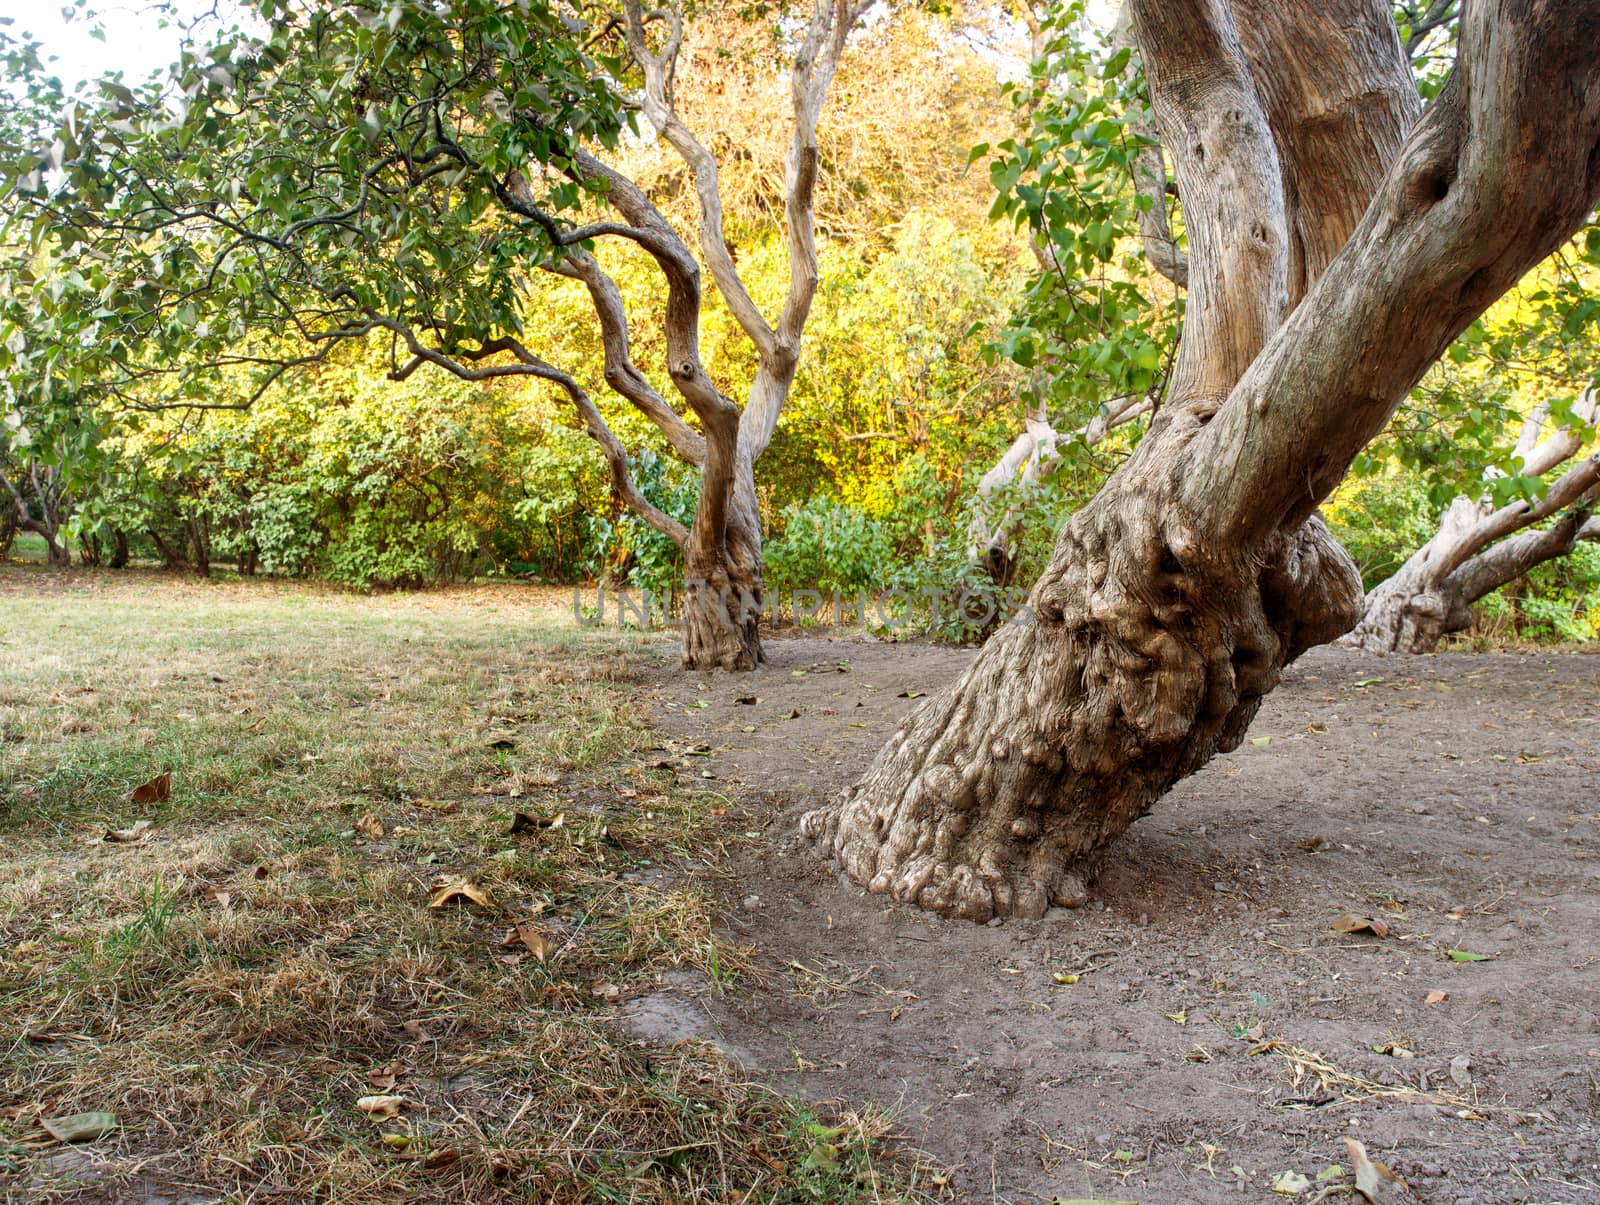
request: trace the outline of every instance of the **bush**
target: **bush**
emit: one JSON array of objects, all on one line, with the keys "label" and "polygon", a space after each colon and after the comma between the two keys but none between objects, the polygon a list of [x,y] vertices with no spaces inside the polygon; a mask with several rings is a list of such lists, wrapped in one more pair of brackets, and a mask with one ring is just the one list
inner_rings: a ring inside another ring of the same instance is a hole
[{"label": "bush", "polygon": [[815,497],[783,509],[781,534],[765,546],[766,584],[784,590],[813,589],[826,594],[885,588],[894,572],[894,543],[885,524],[870,518],[858,510],[824,498]]}]

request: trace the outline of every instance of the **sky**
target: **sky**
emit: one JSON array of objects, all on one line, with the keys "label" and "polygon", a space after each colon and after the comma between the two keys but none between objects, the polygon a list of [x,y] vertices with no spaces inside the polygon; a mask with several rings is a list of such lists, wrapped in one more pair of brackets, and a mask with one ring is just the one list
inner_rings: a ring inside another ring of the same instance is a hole
[{"label": "sky", "polygon": [[[210,0],[172,0],[158,7],[143,0],[107,0],[89,5],[99,14],[93,21],[79,14],[68,20],[62,0],[0,0],[0,18],[12,18],[11,34],[27,33],[43,44],[45,57],[55,56],[48,69],[59,76],[70,90],[85,81],[119,69],[130,82],[141,81],[176,59],[182,28],[170,21],[174,15],[185,21],[217,8],[230,9],[230,3],[213,4]],[[97,24],[105,30],[105,40],[95,39],[89,32]],[[81,12],[67,5],[66,13]]]}]

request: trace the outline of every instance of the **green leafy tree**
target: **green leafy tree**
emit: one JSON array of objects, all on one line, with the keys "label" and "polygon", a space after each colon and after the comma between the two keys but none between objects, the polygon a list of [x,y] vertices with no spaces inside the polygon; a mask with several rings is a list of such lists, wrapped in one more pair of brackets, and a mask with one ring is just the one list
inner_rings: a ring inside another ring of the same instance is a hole
[{"label": "green leafy tree", "polygon": [[[183,408],[250,404],[285,375],[325,361],[339,343],[380,333],[391,339],[396,380],[430,365],[469,380],[539,378],[562,391],[606,456],[615,493],[683,551],[687,575],[684,661],[698,667],[751,668],[759,659],[760,523],[752,476],[792,382],[817,277],[812,213],[819,163],[816,128],[827,89],[866,0],[815,0],[799,22],[778,25],[787,48],[791,127],[783,191],[791,279],[774,322],[750,298],[722,234],[719,164],[676,113],[673,81],[685,26],[678,10],[530,3],[346,0],[328,5],[256,0],[257,29],[184,51],[168,82],[137,89],[106,80],[97,106],[65,99],[32,57],[13,55],[12,73],[31,97],[30,119],[9,122],[6,183],[44,262],[13,272],[13,293],[43,314],[0,363],[14,390],[93,387],[127,406]],[[674,451],[701,471],[694,522],[686,526],[636,489],[627,452],[579,381],[522,339],[528,278],[546,271],[582,282],[605,347],[605,381],[656,426]],[[604,159],[634,120],[630,106],[683,158],[697,199],[700,253],[723,300],[756,350],[760,366],[742,410],[712,378],[700,353],[701,266],[678,231],[636,183]],[[627,304],[594,249],[614,240],[648,256],[664,285],[664,368],[682,415],[633,360]]]}]

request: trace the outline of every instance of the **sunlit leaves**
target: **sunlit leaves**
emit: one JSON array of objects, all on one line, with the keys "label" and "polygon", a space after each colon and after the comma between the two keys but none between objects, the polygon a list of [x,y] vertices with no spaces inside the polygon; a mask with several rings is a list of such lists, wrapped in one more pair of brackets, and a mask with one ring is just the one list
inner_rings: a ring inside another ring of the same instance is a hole
[{"label": "sunlit leaves", "polygon": [[[522,275],[557,254],[546,225],[507,211],[513,182],[525,202],[556,215],[576,209],[585,195],[573,164],[580,143],[613,144],[624,123],[614,85],[583,49],[590,32],[543,2],[506,7],[484,0],[442,6],[411,0],[353,1],[304,12],[268,1],[210,47],[187,47],[165,81],[133,89],[115,80],[100,85],[96,102],[65,104],[23,49],[2,41],[13,83],[32,103],[8,118],[0,158],[18,217],[11,229],[33,258],[9,263],[5,296],[29,334],[0,366],[11,391],[49,392],[65,367],[34,354],[32,347],[73,348],[74,389],[89,381],[146,405],[205,401],[217,385],[217,369],[249,362],[237,349],[253,332],[295,333],[303,356],[315,357],[378,314],[398,316],[447,340],[464,330],[481,335],[516,329]],[[269,384],[282,363],[260,362],[255,386]],[[159,366],[180,361],[193,369],[174,375]]]},{"label": "sunlit leaves", "polygon": [[1153,202],[1137,195],[1132,184],[1136,157],[1150,145],[1136,130],[1146,104],[1135,58],[1126,46],[1111,53],[1079,4],[1067,4],[1052,18],[1050,40],[1026,81],[1008,87],[1024,132],[994,146],[988,170],[997,195],[990,215],[1027,231],[1042,263],[1011,322],[991,337],[990,353],[1030,370],[1031,390],[1052,414],[1082,420],[1115,398],[1157,390],[1180,313],[1176,296],[1160,296],[1138,251],[1139,217]]}]

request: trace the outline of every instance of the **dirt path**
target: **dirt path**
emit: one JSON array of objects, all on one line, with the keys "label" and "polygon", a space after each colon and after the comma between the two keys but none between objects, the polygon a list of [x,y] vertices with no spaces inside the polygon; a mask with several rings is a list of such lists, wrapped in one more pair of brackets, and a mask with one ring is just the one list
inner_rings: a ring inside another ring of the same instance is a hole
[{"label": "dirt path", "polygon": [[[659,673],[645,684],[666,739],[710,746],[697,772],[730,796],[732,822],[753,833],[723,886],[730,934],[752,945],[769,983],[719,997],[683,983],[630,1005],[629,1020],[648,1041],[707,1035],[761,1074],[812,1097],[895,1106],[902,1132],[955,1171],[957,1200],[1028,1202],[1091,1196],[1152,1202],[1270,1199],[1275,1176],[1349,1164],[1342,1137],[1356,1136],[1400,1174],[1423,1202],[1600,1202],[1600,656],[1457,655],[1395,660],[1321,649],[1297,664],[1254,724],[1250,742],[1182,785],[1120,844],[1086,909],[977,928],[890,905],[841,881],[794,840],[797,815],[858,775],[904,711],[959,672],[970,654],[925,646],[801,638],[770,643],[771,664],[750,678]],[[1345,912],[1386,921],[1389,937],[1336,932],[1330,924]],[[1452,962],[1449,949],[1490,958]]]}]

